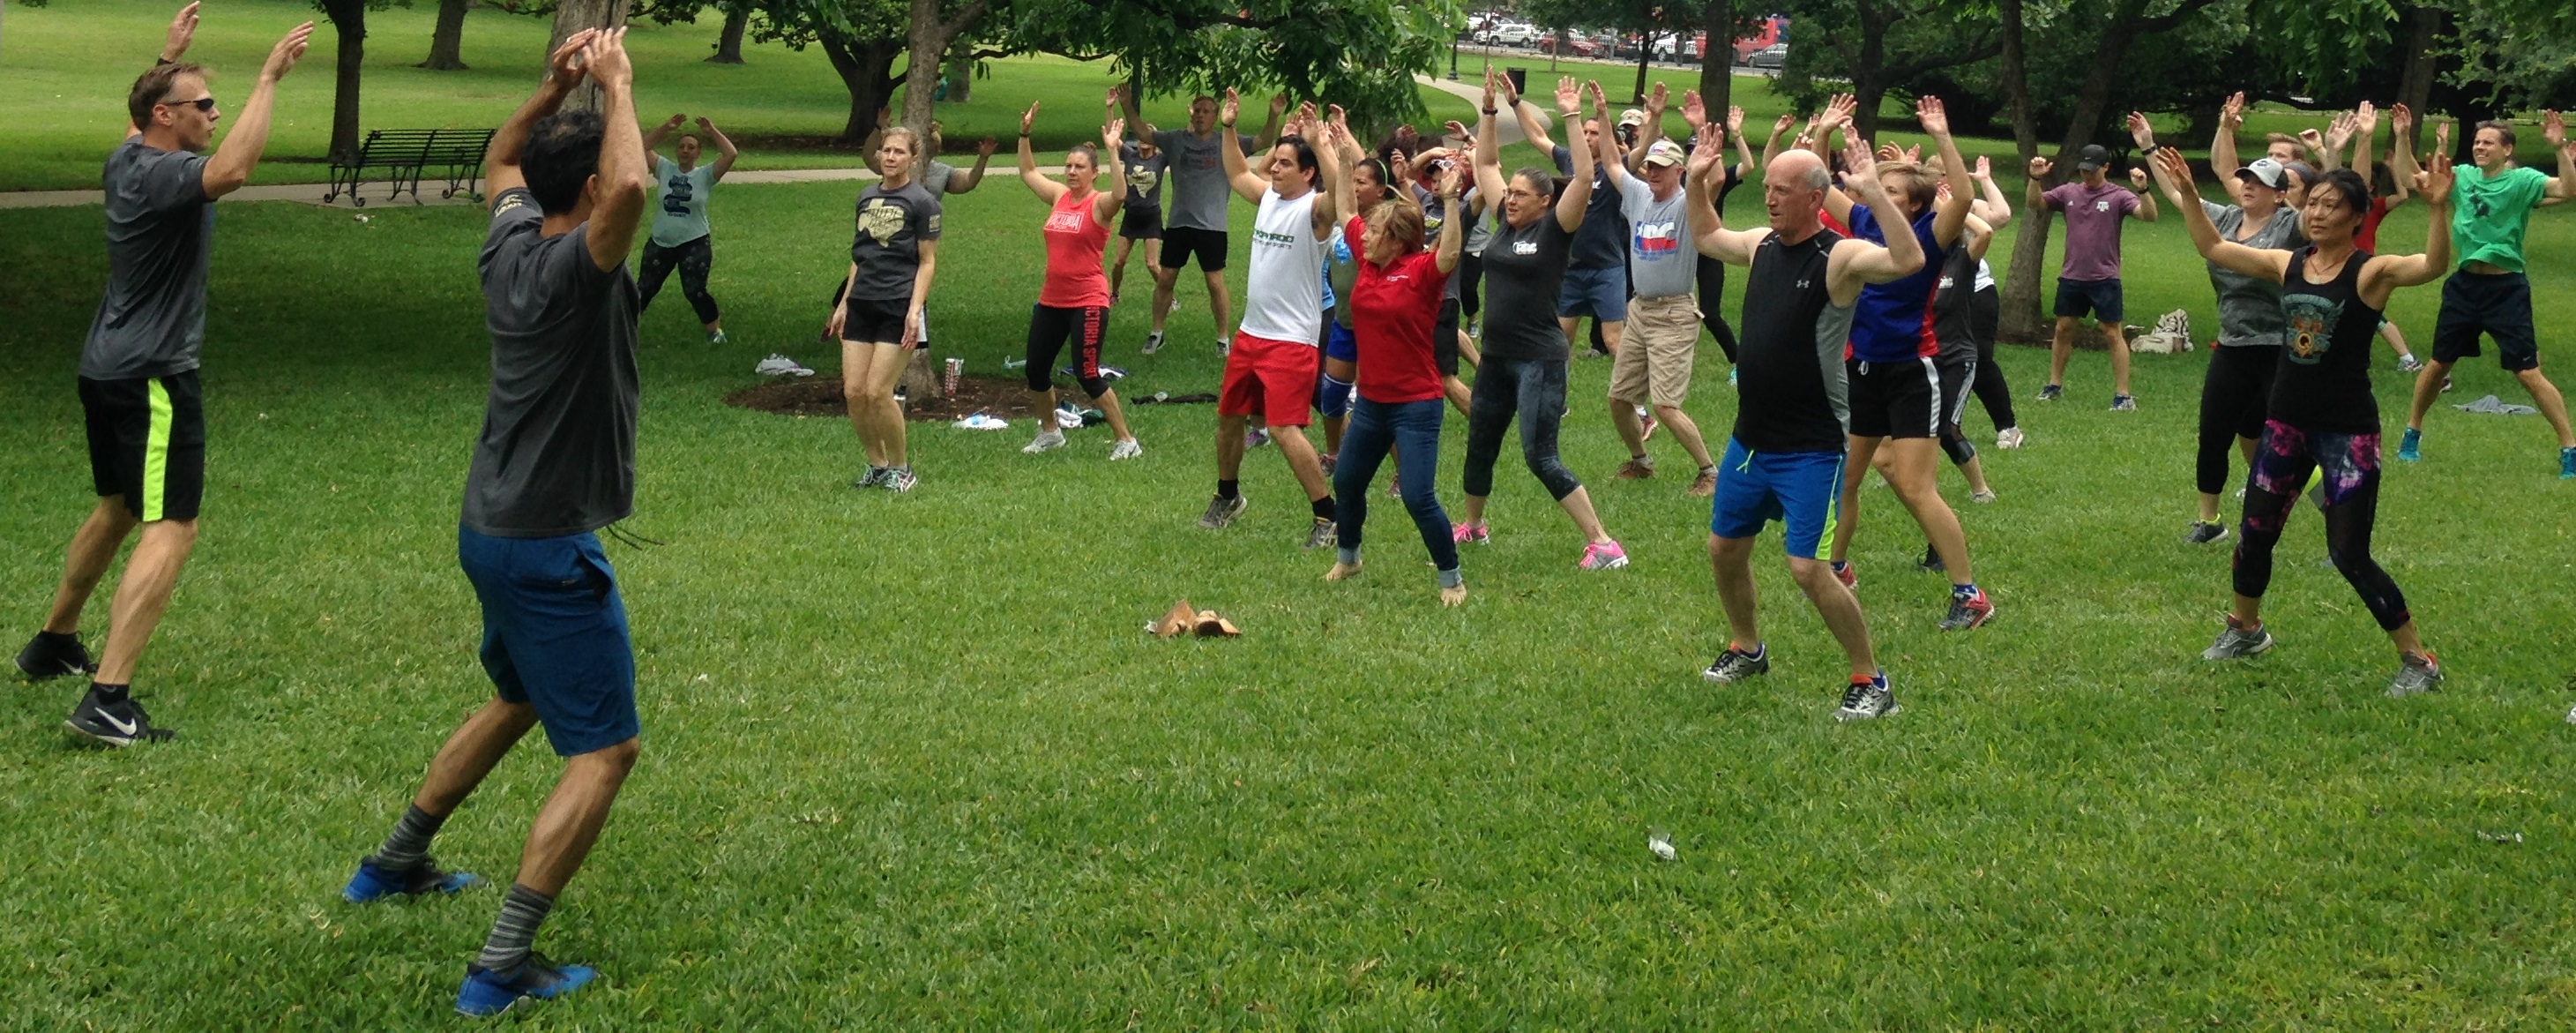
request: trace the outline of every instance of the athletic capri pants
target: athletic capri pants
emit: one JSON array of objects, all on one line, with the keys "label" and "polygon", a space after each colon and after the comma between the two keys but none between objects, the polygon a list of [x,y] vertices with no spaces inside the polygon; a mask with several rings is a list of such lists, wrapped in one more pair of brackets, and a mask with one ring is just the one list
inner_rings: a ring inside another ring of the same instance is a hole
[{"label": "athletic capri pants", "polygon": [[711,237],[702,236],[691,241],[666,248],[648,240],[642,258],[639,278],[640,308],[647,308],[675,267],[679,273],[682,291],[702,325],[716,323],[720,314],[719,306],[708,290],[707,285],[712,263]]},{"label": "athletic capri pants", "polygon": [[1110,389],[1100,370],[1100,352],[1108,324],[1109,310],[1105,306],[1058,307],[1033,305],[1026,345],[1026,383],[1031,392],[1051,391],[1057,358],[1069,341],[1071,345],[1074,377],[1088,396],[1098,399]]},{"label": "athletic capri pants", "polygon": [[2237,594],[2259,599],[2267,590],[2273,567],[2273,552],[2294,505],[2312,473],[2322,468],[2323,517],[2326,525],[2328,558],[2360,596],[2383,630],[2394,631],[2412,619],[2399,587],[2369,555],[2381,475],[2379,464],[2380,435],[2310,431],[2278,421],[2267,421],[2257,444],[2252,484],[2245,498],[2240,538],[2233,559],[2233,588]]},{"label": "athletic capri pants", "polygon": [[2261,436],[2281,347],[2277,345],[2218,346],[2211,349],[2200,406],[2195,488],[2203,495],[2219,495],[2227,480],[2231,452],[2239,438],[2253,439]]},{"label": "athletic capri pants", "polygon": [[1583,486],[1563,464],[1558,453],[1558,434],[1566,409],[1567,359],[1506,359],[1488,355],[1471,390],[1464,461],[1463,489],[1468,496],[1487,497],[1492,494],[1493,470],[1499,456],[1503,436],[1517,415],[1525,463],[1556,500],[1561,500]]}]

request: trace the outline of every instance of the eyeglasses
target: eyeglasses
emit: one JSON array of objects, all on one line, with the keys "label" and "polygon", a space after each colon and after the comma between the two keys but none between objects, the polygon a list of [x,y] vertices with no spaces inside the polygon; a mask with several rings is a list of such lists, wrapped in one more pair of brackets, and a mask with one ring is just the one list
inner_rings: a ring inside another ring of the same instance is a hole
[{"label": "eyeglasses", "polygon": [[212,95],[191,101],[176,101],[166,100],[157,103],[166,106],[174,107],[194,106],[200,113],[211,114],[217,106],[217,101]]}]

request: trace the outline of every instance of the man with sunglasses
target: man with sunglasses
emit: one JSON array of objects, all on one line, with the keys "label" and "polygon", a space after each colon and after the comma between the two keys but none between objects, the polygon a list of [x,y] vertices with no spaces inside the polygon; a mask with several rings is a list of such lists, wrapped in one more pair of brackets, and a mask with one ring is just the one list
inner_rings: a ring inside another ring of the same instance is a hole
[{"label": "man with sunglasses", "polygon": [[[197,372],[203,335],[214,200],[246,184],[267,142],[276,84],[306,51],[313,24],[298,25],[275,45],[222,146],[205,155],[222,114],[200,66],[180,62],[198,21],[194,2],[174,18],[160,61],[136,81],[128,98],[129,136],[107,159],[103,177],[110,272],[106,292],[86,338],[77,373],[97,502],[70,545],[62,579],[43,628],[16,659],[31,680],[88,673],[92,683],[66,722],[72,732],[108,747],[171,739],[172,730],[155,726],[128,694],[134,666],[163,612],[193,544],[204,477],[205,440]],[[123,544],[140,527],[140,537],[114,595],[108,633],[95,666],[76,634],[82,610]]]}]

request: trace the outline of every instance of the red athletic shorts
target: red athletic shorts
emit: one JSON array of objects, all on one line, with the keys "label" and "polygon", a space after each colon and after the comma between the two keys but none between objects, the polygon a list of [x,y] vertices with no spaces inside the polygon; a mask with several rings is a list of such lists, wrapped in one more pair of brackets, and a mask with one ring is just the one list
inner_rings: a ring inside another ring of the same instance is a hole
[{"label": "red athletic shorts", "polygon": [[1320,365],[1320,353],[1313,344],[1267,339],[1238,331],[1227,356],[1219,400],[1219,416],[1262,416],[1264,426],[1309,426],[1311,419],[1311,405]]}]

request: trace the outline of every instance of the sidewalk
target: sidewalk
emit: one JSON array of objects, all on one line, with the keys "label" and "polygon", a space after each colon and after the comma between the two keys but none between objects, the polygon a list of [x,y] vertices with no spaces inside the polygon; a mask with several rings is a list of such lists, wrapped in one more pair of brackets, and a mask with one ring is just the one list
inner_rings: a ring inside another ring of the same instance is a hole
[{"label": "sidewalk", "polygon": [[[762,185],[842,181],[873,181],[879,177],[862,166],[837,168],[770,170],[735,170],[727,173],[723,182],[728,185]],[[325,183],[273,184],[247,186],[221,199],[226,202],[289,201],[319,206],[359,210],[345,196],[326,204],[322,199],[329,186]],[[0,192],[0,209],[62,207],[103,204],[103,191],[95,190]],[[440,198],[441,183],[426,184],[419,200],[421,205],[453,205],[477,203],[463,193],[453,198]],[[371,207],[413,205],[409,193],[399,200],[389,202],[382,196],[388,185],[378,181],[361,187]],[[987,170],[987,177],[1005,176],[1016,178],[1016,165],[1005,169],[998,161]],[[1040,167],[1043,173],[1061,177],[1062,167]]]},{"label": "sidewalk", "polygon": [[[1414,77],[1418,84],[1428,86],[1467,100],[1472,105],[1481,104],[1483,97],[1483,85],[1481,71],[1472,82],[1464,80],[1452,82],[1444,77],[1418,74]],[[1521,142],[1523,135],[1517,118],[1509,117],[1509,111],[1497,115],[1497,136],[1504,147]],[[1542,105],[1532,105],[1538,109],[1546,125],[1553,130],[1558,119]]]}]

